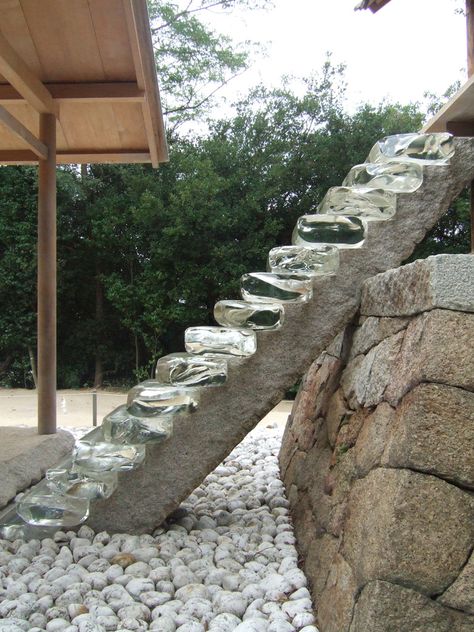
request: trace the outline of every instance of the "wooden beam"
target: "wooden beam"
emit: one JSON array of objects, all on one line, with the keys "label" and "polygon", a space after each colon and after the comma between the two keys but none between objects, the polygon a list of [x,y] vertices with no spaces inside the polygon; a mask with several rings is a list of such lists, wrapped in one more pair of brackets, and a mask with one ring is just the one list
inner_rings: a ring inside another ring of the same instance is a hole
[{"label": "wooden beam", "polygon": [[7,127],[10,131],[14,135],[30,147],[34,154],[40,158],[46,160],[48,155],[48,150],[45,144],[43,143],[37,138],[19,121],[2,106],[0,104],[0,123]]},{"label": "wooden beam", "polygon": [[164,130],[160,97],[154,59],[154,54],[149,23],[149,19],[145,0],[122,0],[129,34],[138,86],[146,92],[146,98],[142,106],[147,136],[150,148],[150,152],[153,166],[157,167],[160,162],[166,162],[168,158],[165,130]]},{"label": "wooden beam", "polygon": [[51,114],[40,114],[40,138],[48,148],[48,159],[39,161],[38,224],[38,318],[37,322],[38,334],[37,352],[38,380],[38,434],[52,434],[56,432],[56,268],[56,122],[55,116]]},{"label": "wooden beam", "polygon": [[58,110],[51,95],[40,80],[35,76],[27,65],[15,51],[0,31],[0,72],[5,78],[25,99],[37,112],[58,115]]},{"label": "wooden beam", "polygon": [[[118,82],[116,83],[46,83],[44,84],[56,102],[80,102],[85,103],[92,102],[96,103],[101,101],[105,102],[118,103],[124,102],[133,103],[138,103],[143,102],[145,95],[144,91],[139,89],[135,82]],[[24,103],[24,99],[20,93],[8,84],[0,84],[0,104],[19,104]]]},{"label": "wooden beam", "polygon": [[468,77],[471,77],[474,73],[474,0],[466,0],[466,18],[467,40],[467,61]]},{"label": "wooden beam", "polygon": [[390,0],[374,0],[369,6],[370,9],[374,14],[384,6],[390,2]]},{"label": "wooden beam", "polygon": [[446,126],[446,131],[450,133],[454,136],[463,137],[474,137],[474,116],[473,119],[464,121],[447,121]]},{"label": "wooden beam", "polygon": [[434,117],[425,124],[422,131],[426,133],[442,132],[446,131],[447,122],[468,121],[473,119],[474,105],[474,75],[467,80],[467,81],[453,97],[436,113]]},{"label": "wooden beam", "polygon": [[[138,163],[150,163],[151,159],[149,151],[145,148],[144,150],[130,151],[89,150],[69,152],[65,151],[57,153],[56,160],[57,164],[78,164],[101,163],[117,164]],[[25,164],[34,164],[38,162],[38,158],[32,151],[24,150],[0,150],[0,164],[6,165]]]},{"label": "wooden beam", "polygon": [[0,150],[0,164],[5,165],[33,164],[37,164],[38,158],[32,151],[28,150]]},{"label": "wooden beam", "polygon": [[83,150],[85,151],[62,152],[57,153],[57,164],[78,164],[101,163],[117,164],[130,163],[151,163],[151,158],[149,150],[133,151],[118,151],[96,150]]}]

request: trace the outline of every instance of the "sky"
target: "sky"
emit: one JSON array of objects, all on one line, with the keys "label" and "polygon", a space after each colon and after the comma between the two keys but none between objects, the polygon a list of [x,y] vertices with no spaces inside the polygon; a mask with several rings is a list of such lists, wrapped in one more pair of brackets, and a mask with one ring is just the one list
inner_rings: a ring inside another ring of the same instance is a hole
[{"label": "sky", "polygon": [[384,99],[405,103],[422,100],[426,91],[442,95],[454,80],[466,80],[466,36],[465,17],[455,12],[464,5],[463,0],[393,0],[374,15],[369,11],[353,11],[358,0],[273,0],[274,8],[260,11],[234,11],[230,14],[211,14],[208,19],[215,29],[231,36],[235,41],[249,39],[266,43],[267,57],[257,57],[251,69],[230,84],[224,95],[230,100],[245,94],[249,87],[261,81],[268,85],[278,85],[283,74],[306,76],[321,69],[328,51],[332,53],[333,62],[346,64],[347,108],[352,109],[362,102],[376,104]]}]

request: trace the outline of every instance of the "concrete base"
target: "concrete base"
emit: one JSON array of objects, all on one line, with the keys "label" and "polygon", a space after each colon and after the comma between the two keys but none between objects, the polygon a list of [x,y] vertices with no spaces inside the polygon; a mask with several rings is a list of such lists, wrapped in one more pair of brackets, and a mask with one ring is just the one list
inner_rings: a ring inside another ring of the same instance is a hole
[{"label": "concrete base", "polygon": [[73,436],[68,432],[61,430],[51,435],[38,435],[36,428],[0,427],[0,479],[2,483],[0,487],[0,507],[4,507],[17,493],[37,482],[42,478],[47,469],[51,467],[72,451],[74,440]]}]

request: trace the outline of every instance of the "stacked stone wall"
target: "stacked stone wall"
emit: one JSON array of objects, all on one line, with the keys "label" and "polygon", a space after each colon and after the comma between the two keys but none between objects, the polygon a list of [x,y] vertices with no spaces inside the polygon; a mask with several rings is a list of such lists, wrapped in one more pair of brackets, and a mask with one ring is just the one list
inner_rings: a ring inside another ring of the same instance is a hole
[{"label": "stacked stone wall", "polygon": [[441,255],[378,275],[364,284],[358,321],[345,329],[313,364],[305,376],[287,425],[280,456],[281,468],[290,503],[299,546],[310,581],[321,632],[466,632],[474,630],[474,301],[474,258],[467,255]]}]

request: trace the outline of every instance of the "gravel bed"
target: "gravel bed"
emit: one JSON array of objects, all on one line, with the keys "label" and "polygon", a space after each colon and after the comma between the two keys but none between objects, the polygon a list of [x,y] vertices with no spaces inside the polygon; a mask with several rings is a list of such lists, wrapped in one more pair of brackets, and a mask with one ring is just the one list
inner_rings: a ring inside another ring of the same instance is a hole
[{"label": "gravel bed", "polygon": [[288,513],[288,504],[279,475],[277,457],[281,441],[281,430],[266,430],[250,434],[215,471],[186,500],[167,523],[150,535],[135,536],[124,534],[95,533],[87,526],[82,526],[77,533],[57,531],[53,537],[40,540],[0,540],[0,632],[119,632],[155,630],[162,632],[316,632],[306,577],[298,566],[294,535]]}]

